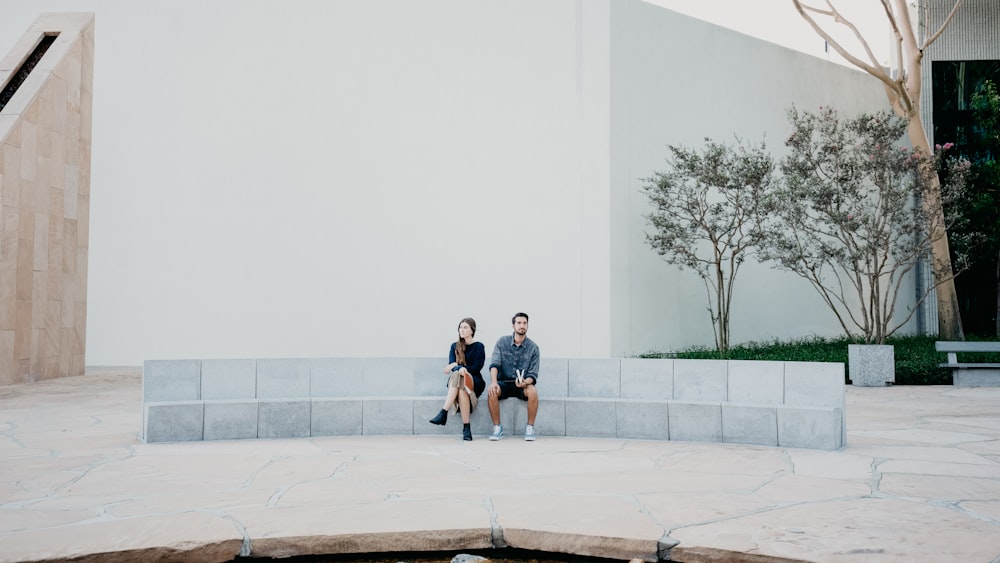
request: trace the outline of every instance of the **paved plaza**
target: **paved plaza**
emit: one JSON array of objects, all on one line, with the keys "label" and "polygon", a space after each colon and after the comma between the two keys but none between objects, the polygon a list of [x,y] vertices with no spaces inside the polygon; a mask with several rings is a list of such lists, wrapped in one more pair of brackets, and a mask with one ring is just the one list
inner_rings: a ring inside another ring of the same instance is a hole
[{"label": "paved plaza", "polygon": [[663,556],[679,561],[1000,562],[1000,388],[905,387],[847,388],[847,448],[837,451],[640,440],[542,437],[532,444],[514,436],[492,443],[484,435],[463,443],[457,423],[449,436],[364,436],[146,444],[139,441],[141,384],[140,368],[88,368],[88,375],[0,388],[0,561],[229,561],[241,554],[268,557],[347,552],[429,550],[453,553],[502,546],[627,560]]}]

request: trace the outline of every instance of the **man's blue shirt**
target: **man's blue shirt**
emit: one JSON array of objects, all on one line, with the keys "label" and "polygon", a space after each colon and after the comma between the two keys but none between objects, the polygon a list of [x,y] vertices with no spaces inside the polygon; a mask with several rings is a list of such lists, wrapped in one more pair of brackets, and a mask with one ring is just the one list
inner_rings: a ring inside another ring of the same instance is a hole
[{"label": "man's blue shirt", "polygon": [[527,336],[520,345],[514,343],[513,334],[500,337],[497,341],[492,353],[491,361],[489,367],[498,369],[497,381],[516,380],[517,370],[521,370],[524,377],[532,377],[537,384],[540,358],[539,347]]}]

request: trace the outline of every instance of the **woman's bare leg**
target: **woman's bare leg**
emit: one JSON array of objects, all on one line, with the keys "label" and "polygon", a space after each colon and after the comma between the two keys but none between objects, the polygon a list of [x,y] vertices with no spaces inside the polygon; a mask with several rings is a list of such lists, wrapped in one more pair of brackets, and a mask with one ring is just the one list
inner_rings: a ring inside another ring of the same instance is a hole
[{"label": "woman's bare leg", "polygon": [[448,411],[451,409],[455,402],[458,395],[458,387],[449,387],[443,407],[442,406],[443,410]]},{"label": "woman's bare leg", "polygon": [[461,413],[463,423],[469,423],[470,419],[471,407],[471,403],[469,397],[467,393],[463,391],[458,394],[458,398],[459,406]]}]

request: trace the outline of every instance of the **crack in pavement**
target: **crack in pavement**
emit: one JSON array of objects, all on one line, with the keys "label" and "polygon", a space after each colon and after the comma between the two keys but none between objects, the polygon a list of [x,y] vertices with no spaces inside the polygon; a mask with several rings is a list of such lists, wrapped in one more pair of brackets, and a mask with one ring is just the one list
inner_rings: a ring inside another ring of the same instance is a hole
[{"label": "crack in pavement", "polygon": [[498,515],[491,496],[486,496],[484,499],[484,505],[490,514],[491,534],[491,543],[494,548],[506,548],[507,546],[503,538],[503,529],[498,523]]},{"label": "crack in pavement", "polygon": [[25,444],[16,438],[15,433],[17,431],[18,425],[13,421],[7,421],[6,423],[9,427],[0,433],[3,436],[12,442],[17,446],[21,448],[26,448]]},{"label": "crack in pavement", "polygon": [[226,511],[220,511],[218,514],[224,519],[233,524],[242,538],[242,542],[239,557],[249,557],[251,554],[251,539],[245,525],[238,519]]}]

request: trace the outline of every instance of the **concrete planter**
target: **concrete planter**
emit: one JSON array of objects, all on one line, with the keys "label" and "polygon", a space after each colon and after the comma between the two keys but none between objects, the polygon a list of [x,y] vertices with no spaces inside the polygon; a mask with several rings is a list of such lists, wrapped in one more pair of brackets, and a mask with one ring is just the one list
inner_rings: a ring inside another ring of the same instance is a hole
[{"label": "concrete planter", "polygon": [[864,386],[868,387],[889,385],[895,383],[894,354],[894,349],[893,345],[861,344],[855,345],[849,345],[848,356],[849,377],[854,386]]}]

